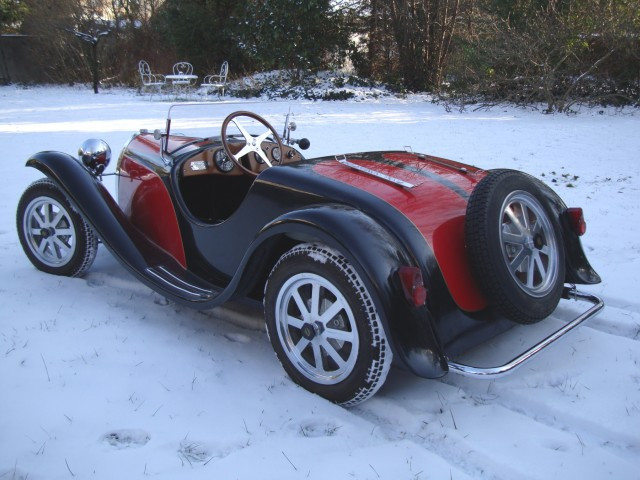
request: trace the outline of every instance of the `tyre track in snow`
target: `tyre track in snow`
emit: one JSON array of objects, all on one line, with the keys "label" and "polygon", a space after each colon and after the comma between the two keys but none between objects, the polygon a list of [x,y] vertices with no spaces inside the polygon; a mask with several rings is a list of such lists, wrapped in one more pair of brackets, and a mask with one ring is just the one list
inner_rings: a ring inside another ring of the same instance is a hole
[{"label": "tyre track in snow", "polygon": [[[598,325],[581,328],[509,376],[489,381],[450,374],[440,381],[429,381],[417,379],[406,373],[394,371],[386,388],[371,400],[354,411],[378,425],[392,438],[408,438],[427,450],[440,456],[471,476],[479,478],[570,478],[580,475],[590,478],[638,478],[637,466],[629,463],[629,455],[640,455],[640,355],[640,342],[629,334],[637,313],[613,308]],[[637,385],[634,396],[625,396],[619,387],[630,383]],[[525,328],[510,340],[517,344],[519,335],[529,336]],[[490,354],[500,350],[489,345]],[[485,351],[485,360],[493,361]],[[505,465],[505,457],[513,460]]]},{"label": "tyre track in snow", "polygon": [[596,317],[585,324],[585,326],[608,334],[624,337],[640,342],[640,309],[636,311],[632,309],[627,309],[609,305],[605,300],[605,308],[603,312]]},{"label": "tyre track in snow", "polygon": [[[452,374],[441,380],[424,380],[398,370],[392,372],[386,386],[373,399],[349,411],[374,425],[391,442],[408,441],[425,451],[425,456],[433,454],[450,464],[453,472],[463,472],[473,478],[494,479],[531,479],[582,474],[589,478],[603,478],[613,474],[617,478],[632,478],[628,461],[628,451],[639,454],[638,440],[632,429],[640,426],[636,419],[627,425],[613,425],[593,412],[603,391],[591,386],[588,373],[626,349],[633,354],[627,361],[640,358],[640,342],[630,336],[637,314],[620,309],[609,309],[601,314],[602,320],[597,326],[591,320],[566,339],[542,354],[542,358],[533,361],[506,378],[491,381],[467,378]],[[542,326],[527,326],[515,328],[511,339],[497,339],[488,346],[491,352],[504,350],[504,343],[520,345],[523,337],[535,337]],[[129,279],[116,276],[94,276],[91,282],[119,289],[129,284]],[[632,400],[626,403],[632,414],[637,407],[640,416],[640,401],[635,405]],[[478,356],[489,362],[494,360],[481,349]],[[588,408],[581,410],[579,404],[587,399]],[[543,468],[531,458],[542,459]],[[256,311],[251,317],[259,318],[262,312]],[[616,408],[626,408],[623,401]],[[512,458],[513,462],[505,463],[505,458]]]}]

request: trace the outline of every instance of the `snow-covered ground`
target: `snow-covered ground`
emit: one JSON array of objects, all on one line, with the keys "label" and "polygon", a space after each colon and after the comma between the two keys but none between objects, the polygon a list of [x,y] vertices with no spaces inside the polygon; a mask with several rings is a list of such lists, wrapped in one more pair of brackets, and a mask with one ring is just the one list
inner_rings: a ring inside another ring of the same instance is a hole
[{"label": "snow-covered ground", "polygon": [[[30,153],[50,149],[74,153],[84,138],[99,136],[111,145],[115,158],[134,130],[162,128],[168,105],[122,90],[94,94],[84,89],[0,87],[0,359],[0,480],[153,478],[164,479],[467,479],[640,479],[640,114],[590,110],[571,116],[551,116],[510,108],[454,114],[421,99],[313,103],[261,102],[244,105],[219,104],[191,115],[182,127],[215,134],[226,113],[250,108],[280,127],[290,106],[301,135],[312,140],[307,156],[403,147],[486,167],[509,167],[527,171],[553,186],[569,205],[584,207],[589,228],[582,244],[604,283],[584,289],[602,296],[608,306],[601,315],[508,377],[487,382],[450,375],[441,380],[424,380],[393,369],[384,388],[371,400],[350,410],[338,407],[297,387],[284,375],[263,331],[244,329],[218,318],[231,315],[226,309],[198,312],[172,304],[131,278],[103,247],[89,273],[82,279],[55,278],[35,270],[20,249],[15,227],[15,209],[22,190],[41,174],[23,166]],[[534,326],[515,329],[472,354],[478,363],[496,361],[561,321],[554,317]],[[559,317],[569,317],[571,306],[562,308]],[[113,176],[104,181],[112,188]]]}]

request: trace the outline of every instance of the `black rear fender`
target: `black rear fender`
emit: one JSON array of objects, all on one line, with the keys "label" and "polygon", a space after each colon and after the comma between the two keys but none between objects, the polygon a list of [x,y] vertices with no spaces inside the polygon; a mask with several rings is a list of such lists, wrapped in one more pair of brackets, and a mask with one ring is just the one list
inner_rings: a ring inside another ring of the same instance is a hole
[{"label": "black rear fender", "polygon": [[567,206],[559,196],[550,188],[542,182],[536,179],[535,182],[547,199],[549,206],[557,216],[562,230],[562,235],[565,246],[566,270],[566,282],[577,284],[596,284],[601,282],[601,278],[592,267],[589,262],[584,251],[580,238],[572,229],[570,220],[567,211]]},{"label": "black rear fender", "polygon": [[431,314],[426,307],[413,307],[406,299],[399,283],[396,273],[399,267],[411,265],[407,255],[393,236],[368,216],[358,210],[340,205],[324,205],[291,212],[281,216],[263,228],[249,255],[239,282],[238,291],[246,290],[261,267],[259,276],[265,279],[275,262],[285,250],[298,243],[320,243],[336,250],[346,257],[355,268],[371,294],[380,312],[385,329],[391,340],[394,355],[412,371],[420,376],[432,378],[444,375],[447,371],[446,360],[433,329]]}]

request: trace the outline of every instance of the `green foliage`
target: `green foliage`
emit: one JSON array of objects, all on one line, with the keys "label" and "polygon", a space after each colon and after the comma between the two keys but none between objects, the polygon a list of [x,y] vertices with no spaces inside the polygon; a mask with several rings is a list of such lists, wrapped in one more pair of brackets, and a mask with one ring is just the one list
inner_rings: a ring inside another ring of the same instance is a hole
[{"label": "green foliage", "polygon": [[21,24],[28,12],[28,7],[22,0],[0,0],[0,33],[4,34],[11,33],[16,33],[19,29]]},{"label": "green foliage", "polygon": [[208,70],[228,59],[234,72],[245,72],[255,70],[285,69],[297,72],[327,67],[335,58],[342,58],[347,44],[347,32],[341,28],[341,16],[333,11],[329,0],[251,0],[243,3],[232,0],[166,0],[159,12],[156,23],[158,29],[180,58],[190,61],[199,71]]},{"label": "green foliage", "polygon": [[325,68],[335,60],[342,58],[347,47],[348,37],[346,31],[341,28],[343,18],[332,9],[330,0],[265,0],[255,5],[250,29],[246,33],[247,45],[257,66],[264,70],[283,69],[294,71],[299,75],[301,71]]},{"label": "green foliage", "polygon": [[197,71],[213,72],[225,60],[229,60],[233,69],[239,69],[246,65],[247,56],[239,38],[247,27],[245,16],[249,6],[245,3],[232,0],[166,0],[152,20],[155,29],[160,33],[164,43],[174,51],[177,56],[175,60],[183,60],[192,63]]}]

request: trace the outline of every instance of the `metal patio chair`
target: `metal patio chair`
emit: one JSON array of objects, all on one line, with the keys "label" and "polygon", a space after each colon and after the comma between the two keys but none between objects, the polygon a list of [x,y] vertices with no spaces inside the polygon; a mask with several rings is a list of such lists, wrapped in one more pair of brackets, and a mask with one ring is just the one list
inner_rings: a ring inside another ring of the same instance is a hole
[{"label": "metal patio chair", "polygon": [[201,85],[201,87],[206,89],[207,95],[211,88],[216,88],[218,92],[218,96],[224,96],[225,89],[227,85],[227,79],[229,66],[228,65],[228,61],[224,61],[221,66],[220,73],[205,76]]}]

